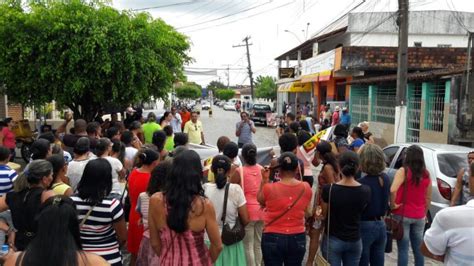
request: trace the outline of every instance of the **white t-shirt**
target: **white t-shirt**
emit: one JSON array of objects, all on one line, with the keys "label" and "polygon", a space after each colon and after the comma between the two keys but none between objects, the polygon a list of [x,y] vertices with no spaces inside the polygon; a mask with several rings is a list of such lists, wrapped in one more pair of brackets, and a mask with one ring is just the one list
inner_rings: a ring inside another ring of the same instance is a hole
[{"label": "white t-shirt", "polygon": [[76,191],[78,185],[81,179],[86,165],[90,160],[91,159],[85,159],[87,160],[82,160],[80,161],[74,160],[68,163],[67,176],[69,179],[70,185],[73,191]]},{"label": "white t-shirt", "polygon": [[[238,208],[246,204],[246,199],[242,189],[239,184],[230,184],[227,203],[226,218],[226,223],[228,223],[231,228],[234,227],[236,219],[238,218]],[[223,225],[221,220],[223,211],[223,207],[225,191],[225,187],[221,189],[218,189],[215,183],[205,183],[204,186],[205,194],[213,204],[215,211],[216,215],[216,219],[221,233]]]},{"label": "white t-shirt", "polygon": [[470,200],[466,205],[445,208],[437,213],[430,228],[425,232],[424,241],[428,249],[432,254],[440,256],[445,255],[444,265],[452,266],[457,265],[473,265],[474,259],[474,200]]},{"label": "white t-shirt", "polygon": [[126,147],[125,152],[125,158],[130,161],[133,162],[135,156],[138,151],[136,148],[132,147]]},{"label": "white t-shirt", "polygon": [[171,124],[174,133],[178,133],[182,131],[181,129],[182,119],[179,113],[176,113],[173,117],[170,124]]},{"label": "white t-shirt", "polygon": [[103,157],[111,164],[112,170],[112,180],[113,186],[112,184],[112,189],[111,193],[123,194],[122,193],[123,191],[119,181],[119,177],[118,174],[123,168],[123,164],[118,159],[113,157],[107,156],[108,157]]}]

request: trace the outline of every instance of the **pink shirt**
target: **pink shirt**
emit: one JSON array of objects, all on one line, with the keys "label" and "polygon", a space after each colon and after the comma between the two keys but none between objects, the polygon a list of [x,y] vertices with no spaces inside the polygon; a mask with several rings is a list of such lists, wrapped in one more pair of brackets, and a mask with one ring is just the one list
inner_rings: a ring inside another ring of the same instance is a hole
[{"label": "pink shirt", "polygon": [[[263,167],[258,164],[251,166],[246,166],[242,167],[243,169],[243,181],[241,181],[242,186],[247,203],[247,208],[249,215],[250,221],[258,221],[263,220],[263,211],[260,205],[257,200],[257,195],[260,185],[262,179],[261,170]],[[241,166],[236,169],[236,172],[240,175]]]},{"label": "pink shirt", "polygon": [[[264,220],[265,226],[264,231],[265,233],[296,234],[305,232],[305,211],[311,201],[312,191],[307,182],[301,182],[296,185],[287,185],[277,181],[276,183],[266,184],[263,189],[263,193],[266,207],[265,211]],[[291,206],[301,193],[304,188],[303,195],[293,207],[283,216],[268,226],[269,223],[284,212],[289,206]]]},{"label": "pink shirt", "polygon": [[4,138],[3,141],[3,146],[4,146],[9,149],[14,149],[16,146],[15,134],[7,127],[3,127],[2,132]]},{"label": "pink shirt", "polygon": [[[418,186],[412,182],[412,174],[411,169],[408,169],[406,182],[408,182],[407,189],[406,203],[399,208],[393,211],[394,214],[401,215],[403,214],[404,217],[415,219],[423,219],[426,214],[425,200],[427,190],[429,185],[431,185],[431,181],[428,173],[426,170]],[[395,203],[399,204],[403,202],[403,198],[404,188],[405,184],[403,183],[398,189],[396,198]]]},{"label": "pink shirt", "polygon": [[340,118],[339,112],[335,111],[332,116],[332,124],[333,126],[339,124]]}]

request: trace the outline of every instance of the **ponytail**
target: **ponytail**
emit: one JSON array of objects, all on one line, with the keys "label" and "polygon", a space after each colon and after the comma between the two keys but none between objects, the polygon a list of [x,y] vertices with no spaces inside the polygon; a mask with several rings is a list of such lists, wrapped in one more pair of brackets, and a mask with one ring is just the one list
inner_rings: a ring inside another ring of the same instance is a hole
[{"label": "ponytail", "polygon": [[211,171],[214,173],[215,177],[215,182],[218,189],[223,189],[227,182],[227,174],[231,168],[231,161],[227,156],[223,155],[218,155],[213,158],[211,167]]}]

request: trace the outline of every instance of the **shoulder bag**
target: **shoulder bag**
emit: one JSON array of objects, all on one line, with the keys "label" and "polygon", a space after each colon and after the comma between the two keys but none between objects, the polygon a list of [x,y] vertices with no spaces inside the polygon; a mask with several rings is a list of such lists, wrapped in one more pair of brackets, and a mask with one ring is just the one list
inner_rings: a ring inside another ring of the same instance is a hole
[{"label": "shoulder bag", "polygon": [[227,183],[225,188],[224,203],[222,216],[221,220],[223,225],[222,230],[221,238],[223,243],[227,246],[232,245],[240,241],[242,241],[245,236],[245,229],[240,220],[241,219],[238,215],[233,228],[229,227],[231,226],[226,222],[226,215],[228,195],[230,184],[231,183]]},{"label": "shoulder bag", "polygon": [[386,222],[387,231],[392,234],[391,235],[394,240],[399,240],[403,239],[404,231],[403,227],[404,213],[407,196],[408,182],[407,170],[405,167],[404,170],[405,178],[404,183],[404,187],[402,205],[402,213],[400,221],[399,221],[393,217],[393,215],[389,209],[389,212],[388,217],[385,218],[385,224]]},{"label": "shoulder bag", "polygon": [[268,227],[269,226],[281,218],[291,210],[301,198],[303,195],[305,191],[305,187],[303,183],[303,181],[301,181],[303,186],[303,188],[298,196],[294,202],[288,207],[279,215],[272,220],[267,224],[264,226]]},{"label": "shoulder bag", "polygon": [[316,257],[316,265],[321,266],[330,266],[330,264],[327,260],[329,257],[329,235],[330,223],[331,203],[331,197],[333,184],[331,184],[330,187],[329,191],[328,210],[327,218],[328,220],[326,231],[327,242],[327,246],[326,259],[323,257],[322,252],[318,253]]}]

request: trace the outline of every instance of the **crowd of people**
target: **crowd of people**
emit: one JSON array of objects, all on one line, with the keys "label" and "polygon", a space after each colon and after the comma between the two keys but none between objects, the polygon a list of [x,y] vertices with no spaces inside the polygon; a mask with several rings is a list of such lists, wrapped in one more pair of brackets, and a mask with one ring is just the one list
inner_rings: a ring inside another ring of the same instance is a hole
[{"label": "crowd of people", "polygon": [[[125,252],[130,254],[130,265],[323,265],[384,265],[385,252],[390,252],[392,231],[388,230],[385,218],[392,217],[404,231],[398,240],[398,265],[407,265],[410,245],[417,265],[424,265],[425,256],[453,265],[467,265],[472,262],[472,252],[474,226],[469,224],[474,216],[471,199],[474,193],[474,151],[468,155],[470,169],[460,169],[452,205],[458,205],[457,199],[461,198],[464,205],[443,210],[437,214],[430,229],[424,234],[426,215],[431,203],[431,177],[424,163],[423,150],[415,144],[407,149],[403,164],[392,182],[384,172],[386,165],[383,151],[374,141],[365,122],[351,129],[341,116],[334,125],[333,138],[319,141],[310,159],[301,147],[317,132],[310,120],[287,113],[284,124],[279,128],[279,155],[274,154],[268,166],[258,164],[258,149],[251,140],[257,129],[246,112],[242,112],[235,128],[236,144],[226,135],[217,140],[218,155],[203,161],[190,144],[206,144],[198,112],[180,111],[173,107],[158,120],[155,113],[148,114],[145,121],[139,115],[136,119],[87,122],[81,119],[74,120],[72,128],[70,115],[56,132],[42,133],[31,147],[31,160],[19,175],[7,165],[12,156],[8,145],[0,147],[0,240],[11,248],[4,265],[123,265]],[[313,176],[313,167],[320,167],[319,175]],[[136,111],[131,108],[126,110],[131,115]]]}]

